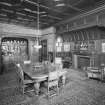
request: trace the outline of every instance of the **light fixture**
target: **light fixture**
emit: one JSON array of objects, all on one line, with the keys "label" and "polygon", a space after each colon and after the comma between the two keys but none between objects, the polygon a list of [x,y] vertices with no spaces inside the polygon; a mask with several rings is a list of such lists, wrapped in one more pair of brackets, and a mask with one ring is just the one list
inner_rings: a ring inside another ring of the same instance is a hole
[{"label": "light fixture", "polygon": [[33,47],[37,49],[43,48],[41,47],[43,46],[39,45],[39,34],[40,36],[39,29],[39,22],[40,24],[39,19],[39,14],[40,16],[39,7],[39,0],[38,0],[37,5],[37,31],[36,42],[34,46]]}]

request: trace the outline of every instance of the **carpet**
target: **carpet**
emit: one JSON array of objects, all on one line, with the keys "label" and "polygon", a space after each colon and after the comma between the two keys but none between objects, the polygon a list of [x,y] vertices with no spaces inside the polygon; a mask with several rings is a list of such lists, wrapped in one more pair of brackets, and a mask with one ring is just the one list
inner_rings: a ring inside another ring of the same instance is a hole
[{"label": "carpet", "polygon": [[[0,105],[105,105],[105,83],[103,83],[100,81],[95,80],[87,78],[84,73],[79,71],[73,70],[70,69],[67,74],[66,84],[65,86],[60,92],[58,96],[55,96],[49,99],[45,98],[47,97],[36,96],[35,93],[27,93],[23,95],[21,94],[17,85],[15,79],[12,78],[16,76],[14,76],[12,77],[8,74],[9,77],[8,78],[5,76],[0,77],[1,80],[0,81],[1,82],[0,87]],[[3,80],[4,78],[5,82],[4,84]],[[7,84],[8,82],[8,86]]]}]

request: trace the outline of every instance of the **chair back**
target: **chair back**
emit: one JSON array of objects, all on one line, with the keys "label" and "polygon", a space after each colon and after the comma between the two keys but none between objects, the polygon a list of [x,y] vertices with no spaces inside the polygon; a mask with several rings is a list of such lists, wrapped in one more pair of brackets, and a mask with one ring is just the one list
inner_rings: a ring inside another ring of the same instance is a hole
[{"label": "chair back", "polygon": [[31,61],[29,60],[25,61],[24,60],[24,64],[31,64]]},{"label": "chair back", "polygon": [[57,71],[52,71],[54,72],[49,72],[48,79],[48,81],[51,81],[58,80],[58,75]]},{"label": "chair back", "polygon": [[50,72],[48,78],[48,87],[58,86],[58,75],[56,71],[52,72]]},{"label": "chair back", "polygon": [[24,81],[24,73],[22,68],[20,64],[16,64],[18,68],[18,75],[22,81],[23,79]]},{"label": "chair back", "polygon": [[34,65],[33,63],[33,68],[34,72],[39,73],[43,73],[44,69],[43,71],[43,65],[40,63],[35,63]]},{"label": "chair back", "polygon": [[55,68],[58,72],[58,70],[62,70],[63,66],[62,68],[62,64],[55,64]]}]

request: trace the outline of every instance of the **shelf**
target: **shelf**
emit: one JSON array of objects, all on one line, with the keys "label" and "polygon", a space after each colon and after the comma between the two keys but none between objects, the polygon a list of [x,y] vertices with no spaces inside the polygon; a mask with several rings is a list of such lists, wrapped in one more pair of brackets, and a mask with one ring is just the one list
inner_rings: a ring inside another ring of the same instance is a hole
[{"label": "shelf", "polygon": [[13,38],[9,38],[5,37],[2,41],[2,47],[1,45],[2,51],[2,53],[3,63],[12,62],[23,60],[29,58],[27,57],[28,55],[28,41],[25,40],[27,39],[15,38],[11,37]]}]

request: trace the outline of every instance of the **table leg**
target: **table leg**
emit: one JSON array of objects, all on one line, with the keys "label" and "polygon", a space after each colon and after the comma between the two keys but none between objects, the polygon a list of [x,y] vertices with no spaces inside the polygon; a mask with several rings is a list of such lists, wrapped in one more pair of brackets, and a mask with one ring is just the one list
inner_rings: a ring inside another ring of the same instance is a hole
[{"label": "table leg", "polygon": [[40,84],[41,83],[37,82],[34,84],[35,90],[37,95],[39,95],[40,88]]},{"label": "table leg", "polygon": [[65,84],[66,76],[64,74],[62,77],[62,83],[64,87]]},{"label": "table leg", "polygon": [[104,76],[104,69],[102,69],[101,72],[101,79],[103,82]]}]

